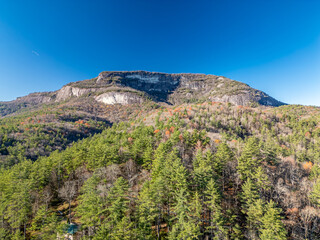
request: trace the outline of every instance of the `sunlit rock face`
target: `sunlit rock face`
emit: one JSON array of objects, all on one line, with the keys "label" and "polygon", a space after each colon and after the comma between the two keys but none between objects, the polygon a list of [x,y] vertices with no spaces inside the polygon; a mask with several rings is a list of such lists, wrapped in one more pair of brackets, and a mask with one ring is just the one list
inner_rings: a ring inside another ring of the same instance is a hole
[{"label": "sunlit rock face", "polygon": [[60,101],[65,100],[71,97],[79,97],[92,91],[90,89],[80,88],[68,86],[64,86],[64,87],[57,91],[56,96],[55,102],[56,101]]},{"label": "sunlit rock face", "polygon": [[246,84],[239,82],[220,76],[200,74],[170,74],[153,72],[139,71],[121,71],[117,72],[112,71],[100,73],[96,80],[95,85],[101,87],[105,87],[109,85],[113,85],[119,87],[128,87],[148,94],[154,100],[160,102],[166,102],[172,104],[180,104],[186,102],[209,100],[215,101],[228,102],[238,105],[248,105],[254,103],[271,106],[279,106],[283,104],[262,92],[252,88]]},{"label": "sunlit rock face", "polygon": [[130,104],[141,103],[145,100],[133,93],[127,92],[108,92],[95,97],[96,101],[111,105],[115,104],[119,104],[123,105]]}]

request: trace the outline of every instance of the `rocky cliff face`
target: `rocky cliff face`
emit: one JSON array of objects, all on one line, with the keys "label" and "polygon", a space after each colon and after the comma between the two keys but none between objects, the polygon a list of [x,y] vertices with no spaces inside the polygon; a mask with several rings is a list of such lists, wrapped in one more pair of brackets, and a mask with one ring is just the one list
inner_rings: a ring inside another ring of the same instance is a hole
[{"label": "rocky cliff face", "polygon": [[212,75],[198,74],[175,74],[157,73],[141,71],[133,71],[129,72],[103,72],[94,80],[82,81],[70,85],[87,88],[89,86],[94,89],[105,88],[111,85],[121,88],[126,87],[145,93],[157,102],[165,102],[173,104],[179,104],[185,102],[207,100],[227,102],[230,102],[237,105],[247,105],[253,103],[270,106],[279,106],[284,104],[278,101],[264,93],[258,90],[256,90],[245,84],[240,82],[234,81],[224,77]]},{"label": "rocky cliff face", "polygon": [[44,103],[51,103],[63,101],[70,99],[84,97],[91,97],[97,101],[107,104],[132,104],[141,103],[147,99],[151,99],[157,103],[178,104],[189,102],[193,102],[210,100],[211,101],[230,102],[236,105],[244,105],[257,104],[269,106],[279,106],[285,104],[260,91],[252,88],[246,84],[239,82],[220,76],[200,74],[171,74],[141,71],[111,71],[100,73],[98,77],[93,79],[75,82],[66,85],[56,92],[34,93],[16,100],[9,103],[2,103],[2,105],[13,106],[20,104],[19,106],[32,106]]}]

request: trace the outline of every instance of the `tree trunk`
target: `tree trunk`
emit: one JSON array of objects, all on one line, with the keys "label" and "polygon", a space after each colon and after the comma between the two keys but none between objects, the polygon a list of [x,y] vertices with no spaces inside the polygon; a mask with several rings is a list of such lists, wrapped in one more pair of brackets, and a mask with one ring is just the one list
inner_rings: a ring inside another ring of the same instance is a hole
[{"label": "tree trunk", "polygon": [[71,200],[69,200],[69,225],[71,222]]},{"label": "tree trunk", "polygon": [[160,232],[161,217],[161,209],[159,205],[158,209],[159,207],[159,213],[157,221],[157,239],[160,240],[161,239]]}]

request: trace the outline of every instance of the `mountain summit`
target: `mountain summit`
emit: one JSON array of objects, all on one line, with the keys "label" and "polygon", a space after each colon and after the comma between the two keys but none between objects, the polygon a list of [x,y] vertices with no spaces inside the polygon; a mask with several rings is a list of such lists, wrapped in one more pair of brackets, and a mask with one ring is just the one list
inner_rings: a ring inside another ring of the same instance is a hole
[{"label": "mountain summit", "polygon": [[97,78],[70,83],[64,86],[60,90],[53,92],[33,93],[13,101],[2,104],[2,109],[6,106],[11,109],[10,113],[18,109],[43,103],[51,103],[71,100],[77,98],[90,98],[105,104],[136,104],[151,100],[157,103],[173,105],[179,104],[205,101],[228,102],[237,105],[252,105],[279,106],[285,104],[260,91],[252,88],[248,85],[225,77],[213,75],[184,73],[178,74],[172,74],[142,71],[106,71],[100,73]]}]

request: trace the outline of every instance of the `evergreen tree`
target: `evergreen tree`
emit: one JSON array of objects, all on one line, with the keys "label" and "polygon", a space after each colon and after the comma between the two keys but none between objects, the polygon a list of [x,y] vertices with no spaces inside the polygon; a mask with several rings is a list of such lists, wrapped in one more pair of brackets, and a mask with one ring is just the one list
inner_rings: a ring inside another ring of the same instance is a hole
[{"label": "evergreen tree", "polygon": [[152,226],[156,226],[157,236],[159,236],[160,232],[160,224],[162,212],[162,208],[165,190],[164,185],[163,179],[159,178],[153,181],[147,181],[144,185],[142,189],[139,194],[138,205],[138,212],[139,216],[138,225],[138,231],[139,239],[153,239]]},{"label": "evergreen tree", "polygon": [[9,231],[4,228],[1,227],[0,230],[0,239],[7,240],[11,239],[10,238],[10,234]]},{"label": "evergreen tree", "polygon": [[258,140],[255,138],[249,138],[246,143],[243,151],[239,159],[238,160],[238,171],[240,175],[240,179],[244,181],[250,178],[252,179],[255,173],[254,169],[259,166],[261,162],[261,158]]},{"label": "evergreen tree", "polygon": [[210,212],[209,213],[210,218],[209,221],[209,226],[207,227],[207,231],[210,235],[210,239],[227,239],[227,232],[224,226],[225,225],[225,221],[222,210],[221,205],[221,195],[215,182],[212,178],[208,184],[206,192],[205,191],[207,201],[205,202]]},{"label": "evergreen tree", "polygon": [[246,180],[246,182],[242,185],[242,189],[241,198],[244,208],[243,212],[246,213],[246,212],[250,205],[252,205],[255,201],[259,199],[259,197],[260,197],[258,192],[257,187],[251,179],[250,178]]},{"label": "evergreen tree", "polygon": [[94,175],[87,180],[81,190],[82,193],[79,198],[79,204],[76,210],[77,215],[79,216],[82,223],[82,227],[88,228],[89,236],[94,233],[96,228],[101,222],[101,217],[103,213],[103,200],[100,195],[100,191],[97,188],[98,183],[99,185],[100,180],[98,176]]},{"label": "evergreen tree", "polygon": [[143,166],[144,168],[150,170],[148,169],[152,169],[151,168],[154,152],[152,146],[152,145],[150,142],[145,149],[142,156]]},{"label": "evergreen tree", "polygon": [[269,163],[271,165],[276,165],[278,162],[277,158],[276,151],[275,147],[271,145],[271,140],[269,139],[267,139],[267,143],[265,144],[264,151],[264,157],[265,161]]},{"label": "evergreen tree", "polygon": [[165,164],[164,174],[166,178],[168,181],[167,183],[170,188],[171,185],[172,189],[172,192],[178,192],[182,189],[187,189],[188,184],[187,183],[187,171],[185,167],[183,165],[180,158],[178,157],[177,152],[176,150],[172,150],[166,159]]},{"label": "evergreen tree", "polygon": [[9,239],[14,240],[25,240],[25,237],[24,237],[22,232],[20,230],[16,230],[12,235],[13,236]]},{"label": "evergreen tree", "polygon": [[[10,198],[10,204],[8,205],[7,214],[8,218],[9,216],[8,222],[10,223],[11,227],[15,229],[19,229],[22,225],[23,227],[23,234],[25,237],[26,231],[26,227],[29,215],[31,214],[31,201],[30,186],[28,181],[23,182],[21,181],[16,184],[13,184],[12,189],[11,187],[12,194]],[[18,233],[15,235],[13,236],[18,236]]]},{"label": "evergreen tree", "polygon": [[287,233],[281,220],[280,212],[278,208],[276,208],[275,203],[271,200],[266,206],[264,210],[264,214],[262,218],[261,218],[260,239],[263,240],[283,240],[287,239]]},{"label": "evergreen tree", "polygon": [[107,239],[122,240],[127,240],[136,239],[136,236],[135,231],[133,227],[133,224],[127,216],[125,216],[119,220],[115,226],[114,224],[111,230],[110,228],[110,224],[106,223],[102,224],[100,228],[97,233],[93,238],[95,240],[103,240]]},{"label": "evergreen tree", "polygon": [[41,206],[33,220],[32,224],[29,230],[33,231],[31,232],[35,232],[38,234],[31,235],[32,239],[37,239],[50,240],[56,238],[57,234],[62,232],[62,226],[59,222],[58,216],[53,212],[49,210],[47,210],[45,206]]},{"label": "evergreen tree", "polygon": [[107,199],[107,205],[106,212],[107,216],[105,220],[98,231],[94,239],[130,239],[134,238],[135,234],[133,227],[133,225],[130,220],[129,215],[129,208],[128,191],[129,187],[127,181],[121,177],[119,177],[110,190]]},{"label": "evergreen tree", "polygon": [[214,156],[214,168],[217,173],[221,176],[222,176],[225,170],[226,166],[226,164],[234,159],[234,155],[230,148],[229,147],[225,142],[222,142],[222,143],[218,145],[216,154]]},{"label": "evergreen tree", "polygon": [[175,222],[171,231],[169,234],[169,239],[171,240],[182,239],[186,240],[199,239],[200,232],[200,228],[198,224],[194,221],[192,219],[190,215],[191,215],[190,209],[188,201],[188,194],[186,190],[187,189],[181,188],[180,191],[177,196],[177,202],[174,208],[175,214],[176,215],[174,218]]},{"label": "evergreen tree", "polygon": [[112,188],[111,188],[107,197],[108,211],[108,223],[112,225],[113,226],[117,224],[117,222],[121,221],[122,218],[126,216],[128,209],[128,202],[129,204],[128,195],[128,190],[129,188],[128,183],[124,178],[120,177],[119,177]]},{"label": "evergreen tree", "polygon": [[242,211],[244,215],[245,213],[246,218],[246,222],[247,234],[249,239],[257,239],[258,237],[258,232],[259,228],[260,220],[263,214],[263,202],[260,198],[258,190],[256,184],[249,177],[244,184],[242,186],[241,200],[242,202]]},{"label": "evergreen tree", "polygon": [[265,191],[270,189],[270,186],[271,184],[266,173],[264,171],[261,166],[260,166],[256,168],[252,177],[257,189],[259,189],[260,196],[263,196],[263,194]]},{"label": "evergreen tree", "polygon": [[202,211],[203,207],[204,207],[199,195],[198,192],[195,192],[194,196],[190,204],[191,218],[193,223],[201,230],[201,221],[203,216],[202,215]]},{"label": "evergreen tree", "polygon": [[209,150],[206,154],[206,157],[204,157],[202,152],[200,149],[197,153],[196,157],[193,162],[193,174],[194,184],[196,188],[196,190],[200,193],[202,193],[206,188],[209,181],[213,176],[213,173],[211,165],[212,162],[210,161],[212,156],[211,152],[209,153],[208,154]]},{"label": "evergreen tree", "polygon": [[315,184],[314,183],[313,189],[310,195],[310,198],[312,202],[318,206],[320,206],[320,178],[318,179],[317,180]]},{"label": "evergreen tree", "polygon": [[264,210],[264,204],[262,200],[260,199],[258,199],[253,202],[249,204],[248,205],[246,211],[246,225],[248,232],[247,236],[248,234],[249,239],[258,239],[259,233],[259,231],[261,227],[261,221],[263,216]]},{"label": "evergreen tree", "polygon": [[165,166],[165,161],[170,148],[171,147],[169,143],[167,142],[163,143],[160,143],[158,147],[155,152],[155,157],[152,163],[152,177],[155,179],[163,170]]}]

